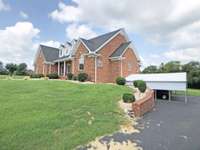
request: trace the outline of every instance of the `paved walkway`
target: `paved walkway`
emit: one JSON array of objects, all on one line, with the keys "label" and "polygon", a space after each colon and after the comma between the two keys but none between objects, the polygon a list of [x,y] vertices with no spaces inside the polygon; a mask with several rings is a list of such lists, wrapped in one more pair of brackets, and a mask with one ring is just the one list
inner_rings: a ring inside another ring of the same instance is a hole
[{"label": "paved walkway", "polygon": [[137,144],[143,148],[143,150],[200,150],[200,97],[189,97],[188,100],[189,100],[188,105],[184,103],[184,97],[180,97],[175,101],[170,102],[163,100],[157,101],[157,104],[153,111],[145,115],[144,118],[139,120],[137,127],[141,132],[139,133],[133,133],[129,134],[117,132],[112,135],[101,138],[100,141],[104,143],[108,143],[113,140],[113,141],[122,143],[130,141]]}]

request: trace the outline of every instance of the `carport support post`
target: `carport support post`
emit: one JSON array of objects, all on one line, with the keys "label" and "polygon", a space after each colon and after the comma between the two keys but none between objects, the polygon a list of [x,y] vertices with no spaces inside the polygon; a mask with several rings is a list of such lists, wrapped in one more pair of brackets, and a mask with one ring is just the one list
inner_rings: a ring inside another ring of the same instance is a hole
[{"label": "carport support post", "polygon": [[157,99],[157,93],[155,89],[154,91],[154,96],[155,102]]},{"label": "carport support post", "polygon": [[171,91],[169,89],[169,101],[171,101]]},{"label": "carport support post", "polygon": [[185,90],[185,103],[187,103],[187,90]]}]

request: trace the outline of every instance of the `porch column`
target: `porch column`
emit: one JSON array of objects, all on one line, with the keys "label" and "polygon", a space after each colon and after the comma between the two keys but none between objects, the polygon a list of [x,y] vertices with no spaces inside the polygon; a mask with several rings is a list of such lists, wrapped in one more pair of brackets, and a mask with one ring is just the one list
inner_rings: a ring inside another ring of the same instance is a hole
[{"label": "porch column", "polygon": [[51,65],[50,63],[49,69],[49,73],[51,73]]},{"label": "porch column", "polygon": [[120,72],[121,71],[120,75],[121,73],[121,77],[123,77],[123,72],[122,68],[123,64],[122,66],[122,59],[123,61],[122,57],[120,63],[121,67],[119,68],[121,68]]},{"label": "porch column", "polygon": [[60,77],[60,62],[58,62],[58,74]]},{"label": "porch column", "polygon": [[64,76],[66,76],[66,62],[64,60]]}]

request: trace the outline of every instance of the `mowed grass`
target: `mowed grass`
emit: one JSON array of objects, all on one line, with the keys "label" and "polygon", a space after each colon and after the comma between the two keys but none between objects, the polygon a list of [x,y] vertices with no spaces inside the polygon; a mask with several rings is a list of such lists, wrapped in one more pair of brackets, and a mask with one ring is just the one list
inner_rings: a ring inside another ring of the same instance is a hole
[{"label": "mowed grass", "polygon": [[7,78],[16,79],[23,79],[28,76],[20,76],[16,75],[12,76],[6,75],[0,75],[0,79],[9,79]]},{"label": "mowed grass", "polygon": [[[187,89],[187,95],[190,96],[200,96],[200,89]],[[183,95],[186,93],[182,92],[176,91],[176,94],[179,95]]]},{"label": "mowed grass", "polygon": [[29,80],[0,80],[0,150],[67,150],[72,149],[80,145],[85,144],[89,141],[95,139],[95,137],[114,132],[118,129],[120,124],[124,121],[123,115],[118,107],[117,102],[121,97],[124,92],[132,92],[129,88],[123,86],[119,86],[104,84],[93,84],[89,85],[83,84],[75,84],[64,81],[36,80],[37,81]]}]

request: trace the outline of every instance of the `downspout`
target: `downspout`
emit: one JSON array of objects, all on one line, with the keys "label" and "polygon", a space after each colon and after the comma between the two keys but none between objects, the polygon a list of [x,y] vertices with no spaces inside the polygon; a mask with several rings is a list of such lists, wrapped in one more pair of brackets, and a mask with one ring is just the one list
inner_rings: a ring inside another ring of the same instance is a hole
[{"label": "downspout", "polygon": [[97,56],[95,56],[95,84],[97,80],[97,61],[96,60]]},{"label": "downspout", "polygon": [[122,66],[122,56],[121,59],[120,63],[121,67],[120,66],[121,70],[121,77],[123,77],[123,73],[122,68],[123,64]]}]

